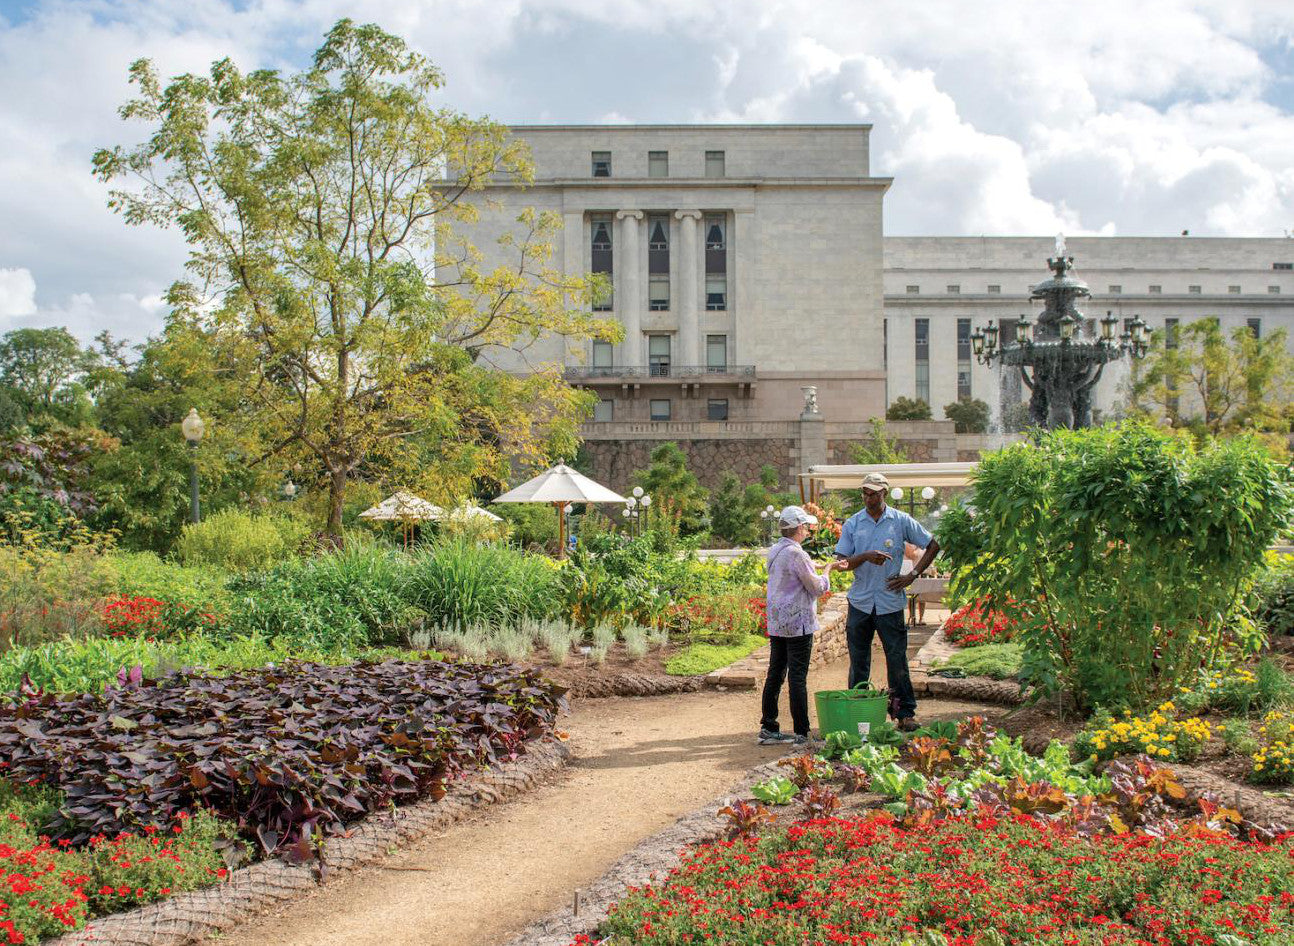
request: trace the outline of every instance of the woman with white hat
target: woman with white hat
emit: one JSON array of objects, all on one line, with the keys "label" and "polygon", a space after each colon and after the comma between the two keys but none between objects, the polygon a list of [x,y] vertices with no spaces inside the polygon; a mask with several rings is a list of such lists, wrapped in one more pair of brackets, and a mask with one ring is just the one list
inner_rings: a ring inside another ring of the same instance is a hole
[{"label": "woman with white hat", "polygon": [[[818,598],[830,590],[830,571],[847,566],[841,561],[827,562],[820,575],[801,544],[819,520],[798,506],[787,506],[777,516],[781,537],[768,552],[767,620],[770,648],[768,673],[763,690],[761,726],[758,739],[761,745],[808,742],[809,732],[807,678],[814,633],[818,628],[816,603]],[[782,684],[787,677],[794,734],[781,732],[778,720],[778,706]]]}]

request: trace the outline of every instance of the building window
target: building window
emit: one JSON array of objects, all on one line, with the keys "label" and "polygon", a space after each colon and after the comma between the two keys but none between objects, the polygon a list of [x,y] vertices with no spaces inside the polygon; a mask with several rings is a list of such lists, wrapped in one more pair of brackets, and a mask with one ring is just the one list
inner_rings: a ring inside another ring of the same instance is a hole
[{"label": "building window", "polygon": [[653,215],[648,217],[648,234],[649,310],[660,311],[668,310],[670,306],[670,257],[669,236],[670,228],[668,215]]},{"label": "building window", "polygon": [[612,422],[614,418],[614,404],[612,400],[608,399],[600,399],[595,406],[593,421],[601,423]]},{"label": "building window", "polygon": [[1255,339],[1261,339],[1261,318],[1249,318],[1247,321],[1247,327]]},{"label": "building window", "polygon": [[1228,285],[1228,292],[1232,294],[1237,294],[1241,293],[1241,286],[1237,285]]},{"label": "building window", "polygon": [[611,152],[607,151],[593,151],[591,155],[592,171],[592,177],[611,177]]},{"label": "building window", "polygon": [[1153,294],[1157,294],[1162,292],[1162,286],[1158,285],[1150,285],[1148,288],[1149,293]]},{"label": "building window", "polygon": [[671,401],[668,399],[650,399],[650,419],[653,421],[667,421],[671,420]]},{"label": "building window", "polygon": [[914,324],[916,375],[916,398],[924,401],[928,404],[930,400],[929,328],[929,318],[916,318]]},{"label": "building window", "polygon": [[728,411],[728,399],[708,399],[707,404],[707,419],[710,421],[727,421],[729,416]]},{"label": "building window", "polygon": [[957,318],[957,396],[959,400],[968,399],[972,396],[971,379],[971,318]]},{"label": "building window", "polygon": [[708,371],[712,373],[721,373],[727,370],[727,335],[706,335],[706,366]]},{"label": "building window", "polygon": [[1001,294],[1001,284],[988,284],[987,289],[988,294]]},{"label": "building window", "polygon": [[668,177],[668,151],[648,151],[648,176],[652,178],[664,178]]},{"label": "building window", "polygon": [[960,294],[960,285],[954,284],[950,284],[946,286],[946,292],[949,294]]},{"label": "building window", "polygon": [[[612,220],[608,217],[593,217],[590,222],[591,232],[591,271],[596,274],[603,274],[610,280],[613,274]],[[609,290],[604,297],[594,300],[593,311],[612,311],[614,302],[612,294]]]},{"label": "building window", "polygon": [[725,151],[705,151],[705,177],[710,178],[721,178],[725,177]]},{"label": "building window", "polygon": [[1268,285],[1268,294],[1279,294],[1281,290],[1279,285]]},{"label": "building window", "polygon": [[1111,284],[1108,288],[1108,294],[1122,294],[1122,286],[1118,284]]},{"label": "building window", "polygon": [[593,342],[593,367],[597,369],[610,369],[613,365],[613,347],[611,342],[597,340]]},{"label": "building window", "polygon": [[888,373],[888,320],[886,317],[883,321],[883,369]]},{"label": "building window", "polygon": [[726,265],[726,218],[721,215],[710,215],[705,218],[705,308],[710,311],[722,311],[727,309],[726,300],[727,276]]},{"label": "building window", "polygon": [[669,377],[671,360],[670,356],[671,340],[669,335],[650,335],[649,340],[649,375],[656,377]]},{"label": "building window", "polygon": [[1188,292],[1192,294],[1200,294],[1203,288],[1199,285],[1188,285]]},{"label": "building window", "polygon": [[919,294],[920,290],[919,285],[906,285],[906,294]]},{"label": "building window", "polygon": [[1294,270],[1294,263],[1290,262],[1273,262],[1272,267],[1273,270]]},{"label": "building window", "polygon": [[[1179,318],[1165,318],[1165,348],[1170,350],[1178,347],[1179,340],[1178,335]],[[1175,418],[1179,410],[1179,396],[1172,394],[1166,398],[1166,407],[1170,416]],[[1129,331],[1129,322],[1125,319],[1125,331]]]}]

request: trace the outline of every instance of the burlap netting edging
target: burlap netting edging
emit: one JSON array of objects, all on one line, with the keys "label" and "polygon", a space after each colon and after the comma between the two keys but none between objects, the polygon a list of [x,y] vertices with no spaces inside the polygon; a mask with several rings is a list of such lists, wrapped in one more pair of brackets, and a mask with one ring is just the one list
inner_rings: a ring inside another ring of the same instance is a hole
[{"label": "burlap netting edging", "polygon": [[[93,920],[84,930],[46,941],[46,946],[80,946],[84,944],[123,946],[179,946],[228,929],[272,905],[292,898],[320,883],[318,865],[290,865],[275,859],[236,870],[224,882],[210,888],[175,896],[143,908]],[[425,800],[384,813],[370,815],[344,835],[328,839],[324,847],[324,864],[328,876],[382,860],[392,847],[419,840],[457,820],[474,809],[525,792],[566,764],[570,752],[562,742],[531,743],[522,758],[454,782],[441,802]]]}]

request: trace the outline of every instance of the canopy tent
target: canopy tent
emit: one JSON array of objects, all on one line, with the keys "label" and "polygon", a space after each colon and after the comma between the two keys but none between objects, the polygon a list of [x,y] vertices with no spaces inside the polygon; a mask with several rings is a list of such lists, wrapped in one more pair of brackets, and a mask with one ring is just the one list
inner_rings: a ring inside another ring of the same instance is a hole
[{"label": "canopy tent", "polygon": [[870,473],[883,473],[892,487],[901,487],[910,490],[928,486],[936,488],[962,487],[968,485],[970,477],[977,466],[977,462],[943,462],[939,463],[911,463],[848,465],[815,465],[799,476],[802,501],[815,501],[823,492],[833,489],[855,489],[861,487],[863,478]]},{"label": "canopy tent", "polygon": [[584,476],[564,464],[557,465],[495,499],[494,503],[518,502],[523,503],[548,503],[557,507],[559,527],[559,557],[565,557],[565,514],[568,503],[627,503],[626,498]]},{"label": "canopy tent", "polygon": [[405,548],[409,546],[413,523],[439,519],[445,515],[445,510],[407,491],[398,491],[380,503],[359,514],[360,518],[376,521],[399,521],[402,525]]}]

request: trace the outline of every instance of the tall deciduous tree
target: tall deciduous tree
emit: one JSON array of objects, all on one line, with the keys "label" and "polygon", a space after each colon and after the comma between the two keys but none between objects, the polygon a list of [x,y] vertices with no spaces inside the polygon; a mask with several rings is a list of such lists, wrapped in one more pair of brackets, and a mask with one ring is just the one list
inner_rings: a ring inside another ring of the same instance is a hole
[{"label": "tall deciduous tree", "polygon": [[1153,333],[1149,357],[1136,366],[1132,382],[1133,403],[1144,408],[1148,405],[1162,411],[1176,424],[1200,423],[1213,435],[1237,429],[1277,430],[1289,423],[1281,419],[1291,400],[1294,363],[1286,349],[1286,331],[1280,328],[1259,339],[1247,327],[1236,328],[1228,339],[1217,318],[1204,318],[1179,327],[1171,340],[1163,330]]},{"label": "tall deciduous tree", "polygon": [[172,316],[203,324],[223,362],[246,370],[243,421],[263,430],[268,454],[313,459],[326,473],[329,495],[328,529],[339,531],[346,484],[358,472],[383,473],[441,495],[465,491],[480,479],[502,478],[511,460],[538,460],[550,450],[571,452],[588,399],[551,372],[521,378],[490,370],[478,357],[492,347],[523,348],[541,335],[615,338],[615,324],[593,318],[582,304],[595,286],[549,267],[559,216],[527,210],[500,244],[508,262],[490,268],[462,231],[479,213],[468,196],[500,180],[524,184],[533,176],[527,153],[500,125],[430,104],[442,75],[428,60],[379,27],[342,20],[328,34],[308,70],[288,77],[272,71],[240,72],[228,59],[215,63],[207,76],[183,75],[164,87],[150,62],[134,62],[130,77],[140,92],[120,113],[151,124],[152,136],[138,148],[101,150],[93,161],[102,180],[128,179],[133,186],[113,191],[111,203],[132,224],[178,225],[191,245],[190,280],[171,287]]},{"label": "tall deciduous tree", "polygon": [[28,421],[39,417],[66,423],[80,423],[86,421],[89,405],[85,390],[80,382],[93,360],[64,327],[18,329],[0,336],[0,382],[11,392],[7,395],[24,409]]}]

